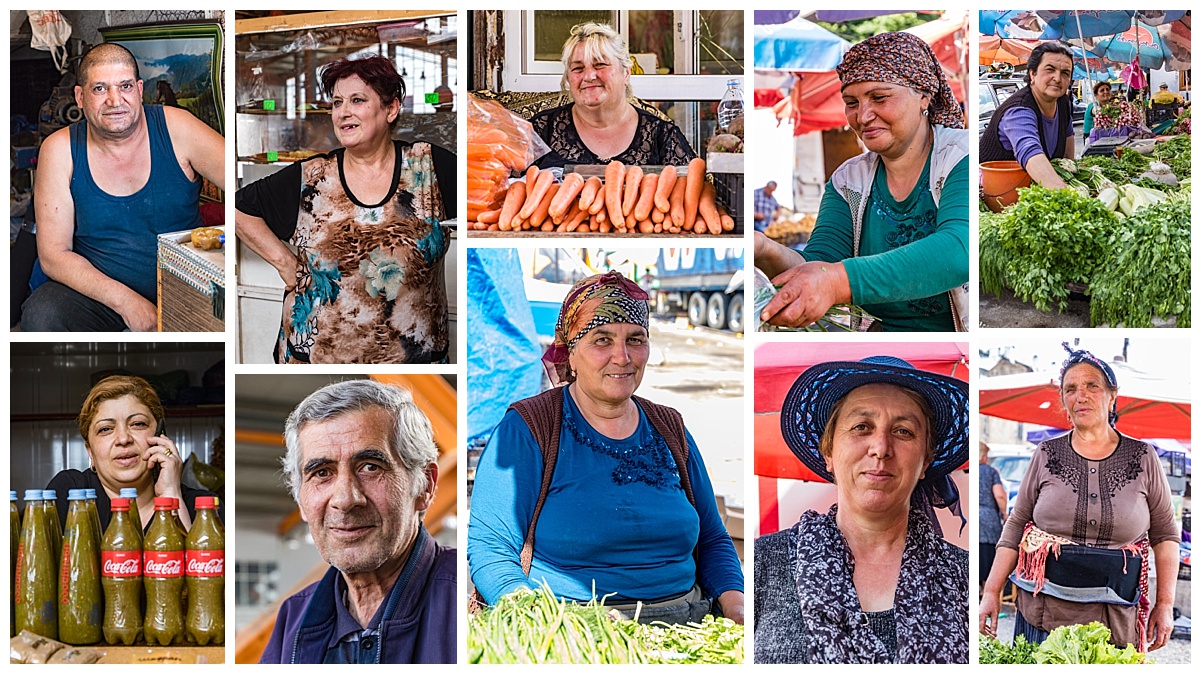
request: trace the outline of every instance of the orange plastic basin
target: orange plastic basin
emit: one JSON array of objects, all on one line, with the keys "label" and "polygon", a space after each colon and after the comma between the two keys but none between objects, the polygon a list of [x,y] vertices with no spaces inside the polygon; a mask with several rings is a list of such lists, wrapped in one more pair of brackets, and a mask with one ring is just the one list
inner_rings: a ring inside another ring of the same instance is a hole
[{"label": "orange plastic basin", "polygon": [[1016,160],[1002,161],[984,162],[980,164],[984,200],[989,209],[996,213],[1018,201],[1018,188],[1031,186],[1031,179],[1029,175]]}]

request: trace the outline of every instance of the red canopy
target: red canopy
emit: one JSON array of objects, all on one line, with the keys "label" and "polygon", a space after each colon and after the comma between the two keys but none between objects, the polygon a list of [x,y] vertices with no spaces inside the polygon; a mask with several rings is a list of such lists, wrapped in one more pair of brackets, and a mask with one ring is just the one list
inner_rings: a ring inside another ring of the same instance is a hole
[{"label": "red canopy", "polygon": [[829,361],[857,361],[870,356],[887,355],[902,358],[922,370],[968,380],[968,345],[964,343],[912,343],[908,342],[886,343],[841,342],[825,343],[773,343],[762,344],[754,354],[755,379],[755,441],[754,472],[758,476],[816,481],[821,480],[799,461],[785,443],[780,428],[780,412],[784,398],[799,375],[812,365]]},{"label": "red canopy", "polygon": [[[1191,406],[1187,376],[1168,381],[1119,364],[1114,364],[1119,384],[1117,429],[1124,434],[1138,438],[1167,438],[1191,440]],[[989,416],[1062,428],[1069,424],[1060,400],[1058,385],[1053,375],[1046,373],[1027,373],[983,378],[980,383],[980,413]]]},{"label": "red canopy", "polygon": [[943,68],[953,93],[958,101],[962,103],[965,99],[967,75],[970,71],[968,41],[968,20],[966,12],[954,12],[948,11],[940,19],[911,27],[905,31],[917,35],[929,44]]}]

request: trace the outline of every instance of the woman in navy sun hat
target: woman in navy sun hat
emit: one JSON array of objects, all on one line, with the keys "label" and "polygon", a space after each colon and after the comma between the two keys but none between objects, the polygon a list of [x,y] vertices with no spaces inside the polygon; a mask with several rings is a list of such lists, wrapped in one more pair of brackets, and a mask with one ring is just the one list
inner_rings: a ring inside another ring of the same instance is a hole
[{"label": "woman in navy sun hat", "polygon": [[808,510],[793,527],[756,540],[756,663],[967,663],[968,552],[944,540],[933,508],[947,508],[962,519],[958,491],[949,475],[968,459],[968,383],[917,369],[905,360],[889,356],[875,356],[855,362],[825,362],[810,367],[795,381],[782,406],[781,421],[784,440],[809,469],[838,488],[838,501],[826,514]]}]

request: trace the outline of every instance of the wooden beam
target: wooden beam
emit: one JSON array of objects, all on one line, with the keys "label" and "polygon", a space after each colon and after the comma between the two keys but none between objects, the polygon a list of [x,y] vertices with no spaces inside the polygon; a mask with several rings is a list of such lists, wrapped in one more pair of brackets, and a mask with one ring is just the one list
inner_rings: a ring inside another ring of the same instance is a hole
[{"label": "wooden beam", "polygon": [[415,404],[429,417],[435,436],[435,441],[439,446],[442,454],[455,453],[458,446],[457,435],[457,391],[439,375],[372,375],[372,379],[385,384],[403,386],[412,392]]},{"label": "wooden beam", "polygon": [[285,446],[283,434],[279,433],[246,429],[235,429],[235,444],[252,444],[283,448]]},{"label": "wooden beam", "polygon": [[235,20],[235,34],[263,33],[287,31],[310,28],[370,23],[381,23],[421,19],[449,15],[446,10],[336,10],[332,11],[318,11],[248,19]]}]

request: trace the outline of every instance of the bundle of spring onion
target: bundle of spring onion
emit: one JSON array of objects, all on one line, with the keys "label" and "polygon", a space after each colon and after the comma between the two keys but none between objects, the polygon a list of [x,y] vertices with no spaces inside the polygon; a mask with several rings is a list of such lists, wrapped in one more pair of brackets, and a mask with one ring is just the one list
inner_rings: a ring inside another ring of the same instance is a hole
[{"label": "bundle of spring onion", "polygon": [[468,637],[469,663],[682,664],[701,663],[734,664],[743,662],[743,627],[728,619],[706,616],[700,624],[672,625],[657,623],[646,625],[622,619],[598,601],[581,604],[559,600],[548,588],[536,590],[522,589],[503,597],[493,606],[470,618]]}]

